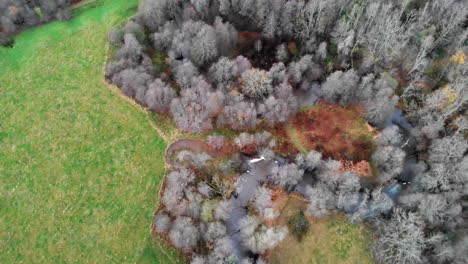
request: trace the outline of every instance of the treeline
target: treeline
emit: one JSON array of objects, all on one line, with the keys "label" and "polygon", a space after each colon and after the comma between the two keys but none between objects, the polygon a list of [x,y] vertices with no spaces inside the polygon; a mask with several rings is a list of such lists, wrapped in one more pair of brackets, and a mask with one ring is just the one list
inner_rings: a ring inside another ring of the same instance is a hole
[{"label": "treeline", "polygon": [[0,0],[0,43],[6,45],[10,41],[10,37],[20,30],[56,19],[61,20],[69,20],[71,17],[71,13],[69,9],[69,6],[72,0]]},{"label": "treeline", "polygon": [[[375,246],[376,258],[380,263],[464,263],[467,258],[468,181],[467,136],[468,65],[466,58],[468,51],[467,6],[465,1],[453,0],[358,1],[344,0],[297,1],[293,0],[145,0],[141,5],[138,14],[121,29],[114,28],[109,33],[109,41],[118,48],[114,60],[107,65],[106,77],[122,89],[124,93],[152,110],[170,114],[180,129],[191,132],[209,130],[216,126],[241,130],[269,126],[286,121],[298,108],[297,94],[306,91],[331,103],[363,105],[367,121],[380,130],[376,151],[372,158],[378,172],[377,182],[347,186],[349,177],[333,176],[329,182],[323,166],[338,166],[326,161],[316,171],[318,182],[308,185],[313,215],[320,216],[329,211],[345,211],[356,221],[371,221],[379,238]],[[297,164],[278,171],[276,184],[295,182],[301,165]],[[342,189],[351,191],[345,195],[340,193]]]},{"label": "treeline", "polygon": [[[434,85],[441,82],[450,82],[450,76],[457,75],[460,67],[438,67],[436,60],[465,48],[467,32],[462,26],[466,19],[466,5],[458,1],[379,1],[232,1],[144,1],[138,15],[122,29],[112,29],[108,38],[116,45],[121,47],[117,55],[118,61],[109,64],[107,75],[112,82],[120,86],[126,94],[155,110],[171,113],[181,129],[194,132],[210,129],[214,124],[241,129],[254,128],[261,122],[271,125],[284,120],[297,109],[294,91],[298,89],[314,89],[316,94],[330,101],[345,104],[362,104],[366,106],[366,114],[371,124],[382,127],[393,112],[394,106],[399,100],[406,104],[419,103],[427,93],[420,85]],[[461,110],[466,101],[464,86],[455,82],[450,87],[458,96],[444,117],[451,117]],[[152,65],[155,54],[167,55],[167,65]],[[409,84],[402,85],[393,78],[398,74]],[[252,38],[251,45],[246,47],[245,36]],[[431,81],[425,81],[429,70]],[[377,102],[374,98],[386,98]]]}]

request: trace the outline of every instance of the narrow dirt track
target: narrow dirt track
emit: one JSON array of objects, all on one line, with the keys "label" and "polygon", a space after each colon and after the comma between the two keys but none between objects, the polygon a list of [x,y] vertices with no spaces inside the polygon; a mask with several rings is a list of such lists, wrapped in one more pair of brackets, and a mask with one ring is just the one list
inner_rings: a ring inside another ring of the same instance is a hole
[{"label": "narrow dirt track", "polygon": [[97,1],[98,0],[90,0],[86,1],[82,1],[74,5],[72,5],[70,9],[72,10],[80,7],[87,4]]}]

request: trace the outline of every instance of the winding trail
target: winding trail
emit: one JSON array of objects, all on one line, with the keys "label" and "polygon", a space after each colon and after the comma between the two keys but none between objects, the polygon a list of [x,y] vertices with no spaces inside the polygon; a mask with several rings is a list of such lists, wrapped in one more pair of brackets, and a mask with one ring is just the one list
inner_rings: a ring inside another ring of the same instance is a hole
[{"label": "winding trail", "polygon": [[[103,65],[102,70],[102,77],[103,75],[102,81],[113,93],[117,95],[124,100],[141,111],[144,112],[147,119],[150,124],[153,128],[165,142],[168,147],[172,142],[171,137],[165,133],[164,133],[162,129],[157,126],[153,120],[150,118],[151,112],[138,103],[133,99],[123,94],[120,89],[116,86],[107,82],[107,81],[104,76],[105,76],[105,71],[109,56],[110,47],[109,49],[109,43],[107,43],[105,52],[105,56]],[[97,0],[92,0],[89,2],[93,2]]]},{"label": "winding trail", "polygon": [[87,4],[89,4],[98,0],[89,0],[87,1],[82,1],[74,5],[72,5],[70,9],[73,10]]}]

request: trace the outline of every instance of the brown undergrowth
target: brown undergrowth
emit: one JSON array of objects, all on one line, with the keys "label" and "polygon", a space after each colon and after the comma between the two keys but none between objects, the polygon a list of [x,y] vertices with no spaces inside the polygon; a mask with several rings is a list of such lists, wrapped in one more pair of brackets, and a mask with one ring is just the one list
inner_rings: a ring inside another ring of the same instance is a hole
[{"label": "brown undergrowth", "polygon": [[367,122],[362,118],[362,106],[342,106],[326,103],[322,101],[315,105],[304,109],[296,114],[289,122],[286,127],[287,136],[295,146],[303,152],[313,150],[321,152],[324,156],[338,160],[347,160],[355,162],[359,162],[363,160],[369,160],[374,148],[373,138],[374,134],[368,127]]}]

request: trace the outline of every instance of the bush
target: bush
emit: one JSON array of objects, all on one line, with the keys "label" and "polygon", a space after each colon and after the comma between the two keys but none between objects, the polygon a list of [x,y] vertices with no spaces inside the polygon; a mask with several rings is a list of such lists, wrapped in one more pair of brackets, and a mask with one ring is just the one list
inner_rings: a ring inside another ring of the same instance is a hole
[{"label": "bush", "polygon": [[296,215],[290,218],[288,222],[288,228],[295,237],[296,237],[300,242],[303,238],[307,233],[310,227],[310,224],[305,215],[303,211],[299,211]]}]

